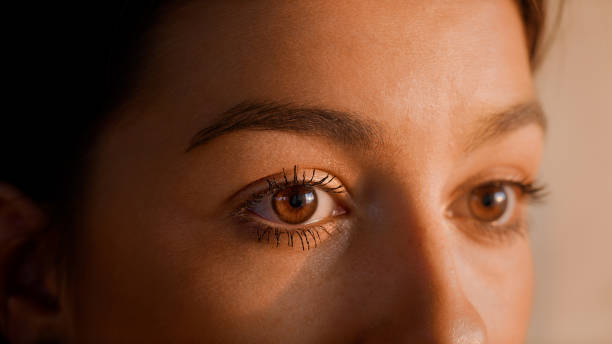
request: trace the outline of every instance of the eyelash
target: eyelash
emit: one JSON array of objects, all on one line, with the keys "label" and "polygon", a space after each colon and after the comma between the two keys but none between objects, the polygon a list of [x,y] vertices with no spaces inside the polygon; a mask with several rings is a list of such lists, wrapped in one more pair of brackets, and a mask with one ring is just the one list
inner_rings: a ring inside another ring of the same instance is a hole
[{"label": "eyelash", "polygon": [[[266,178],[268,186],[267,190],[256,192],[237,209],[234,213],[241,223],[248,225],[255,233],[258,242],[265,241],[269,243],[274,242],[274,246],[279,247],[286,236],[287,246],[292,248],[296,245],[304,250],[318,247],[321,241],[321,234],[332,236],[334,232],[343,233],[341,221],[329,220],[322,224],[319,223],[290,228],[266,224],[254,218],[250,209],[268,196],[288,188],[300,185],[310,187],[315,187],[331,194],[341,194],[346,192],[343,183],[333,187],[328,186],[337,178],[327,173],[319,179],[315,179],[315,175],[318,170],[314,169],[310,172],[303,171],[301,177],[299,176],[297,166],[293,166],[293,175],[291,179],[284,168],[278,180],[274,177]],[[473,217],[464,222],[473,232],[484,234],[487,238],[499,241],[505,241],[512,238],[516,235],[523,236],[527,233],[527,223],[522,215],[516,220],[503,225],[495,225],[494,223],[481,221]],[[466,194],[475,188],[485,186],[509,186],[518,188],[517,202],[528,203],[540,202],[547,196],[547,188],[537,182],[531,182],[524,180],[508,179],[490,181],[469,188],[462,194]]]},{"label": "eyelash", "polygon": [[[311,247],[316,248],[321,241],[321,231],[330,236],[334,235],[323,225],[313,225],[308,227],[287,229],[283,228],[278,228],[271,226],[260,224],[255,224],[254,223],[258,242],[266,239],[269,244],[274,238],[276,247],[280,247],[282,235],[287,237],[287,246],[293,248],[297,244],[301,244],[302,250],[310,250]],[[341,232],[340,225],[335,229]],[[312,239],[312,244],[309,238],[309,234]],[[273,236],[271,239],[271,233]],[[299,240],[296,239],[296,235]]]},{"label": "eyelash", "polygon": [[326,187],[337,178],[335,177],[329,178],[330,174],[326,174],[326,176],[317,181],[313,181],[317,169],[312,169],[312,174],[309,180],[307,181],[306,171],[303,171],[302,180],[300,183],[297,171],[297,165],[295,165],[293,169],[293,178],[288,178],[285,168],[282,171],[282,176],[283,180],[280,185],[274,178],[265,178],[269,186],[268,194],[286,189],[287,188],[299,185],[313,187],[320,187],[325,191],[331,193],[344,193],[344,187],[341,183],[339,186],[332,188]]},{"label": "eyelash", "polygon": [[250,226],[255,232],[258,242],[265,240],[269,243],[274,239],[276,248],[280,246],[282,236],[286,236],[288,246],[293,248],[297,244],[301,246],[302,250],[309,250],[318,247],[321,241],[321,232],[330,236],[336,231],[343,233],[342,225],[333,221],[328,221],[322,224],[316,224],[292,228],[285,228],[268,225],[253,219],[250,210],[255,205],[262,201],[267,196],[272,195],[277,192],[296,186],[316,187],[330,194],[342,194],[346,192],[343,183],[333,187],[328,186],[337,178],[327,173],[316,181],[315,176],[317,169],[312,169],[312,173],[308,172],[308,176],[305,169],[300,179],[297,169],[297,164],[293,168],[293,177],[289,178],[284,168],[280,177],[280,182],[273,177],[264,179],[268,184],[268,190],[253,193],[250,199],[244,202],[235,213],[242,223]]},{"label": "eyelash", "polygon": [[546,186],[539,183],[540,182],[514,181],[502,181],[502,182],[516,186],[520,188],[523,195],[529,197],[530,201],[539,201],[543,200],[546,196],[547,191]]}]

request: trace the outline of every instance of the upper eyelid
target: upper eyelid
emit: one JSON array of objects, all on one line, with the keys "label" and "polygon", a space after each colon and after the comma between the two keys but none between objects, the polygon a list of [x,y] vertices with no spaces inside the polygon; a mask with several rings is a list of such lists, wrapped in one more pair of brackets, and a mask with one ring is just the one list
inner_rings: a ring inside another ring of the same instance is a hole
[{"label": "upper eyelid", "polygon": [[[451,203],[445,207],[445,213],[447,218],[465,217],[463,216],[457,216],[458,211],[456,213],[457,206],[467,207],[467,199],[475,188],[483,187],[491,185],[495,185],[511,187],[514,190],[516,206],[525,206],[530,203],[537,202],[546,196],[546,187],[536,182],[532,182],[528,183],[509,180],[493,180],[490,182],[486,182],[478,184],[468,189],[468,191],[462,193],[457,197],[453,198]],[[467,213],[467,209],[463,210]],[[464,216],[468,218],[472,216]]]},{"label": "upper eyelid", "polygon": [[[330,195],[334,202],[344,209],[344,214],[351,212],[353,205],[347,192],[335,192],[336,189],[344,190],[344,185],[339,178],[323,170],[317,169],[313,169],[309,178],[305,178],[303,172],[301,178],[296,179],[294,173],[290,179],[285,171],[277,174],[260,179],[250,184],[238,193],[237,199],[241,203],[236,203],[229,214],[231,218],[252,218],[254,213],[253,208],[258,207],[261,201],[265,201],[275,193],[275,190],[281,190],[285,187],[290,187],[298,185],[302,185],[311,186],[325,192],[334,193],[334,196]],[[282,227],[288,230],[298,229],[302,229],[304,225],[294,226],[287,224],[282,224]],[[255,213],[264,219],[262,221],[271,221],[267,218]],[[267,226],[275,226],[280,224],[270,224]],[[252,220],[255,222],[260,222],[261,220]],[[271,178],[275,181],[271,183]],[[309,224],[306,226],[311,226],[314,224]],[[282,189],[275,189],[279,187]]]},{"label": "upper eyelid", "polygon": [[522,169],[517,170],[512,168],[513,171],[509,171],[492,174],[478,174],[472,177],[468,178],[461,182],[460,186],[454,188],[447,197],[448,201],[444,204],[444,208],[447,208],[455,202],[460,197],[470,192],[473,188],[484,185],[497,182],[504,183],[513,183],[518,185],[533,184],[534,182],[528,173],[523,172]]},{"label": "upper eyelid", "polygon": [[[448,203],[443,206],[445,217],[450,218],[457,218],[457,207],[463,206],[467,207],[467,199],[472,191],[476,188],[484,186],[497,184],[511,186],[519,190],[517,192],[522,193],[516,195],[517,199],[516,200],[517,203],[529,203],[534,197],[537,201],[537,193],[544,189],[534,184],[536,182],[528,182],[524,179],[512,178],[493,178],[479,182],[465,184],[456,190],[449,199]],[[531,189],[536,190],[536,195],[534,196],[533,192],[527,192]]]},{"label": "upper eyelid", "polygon": [[[269,188],[268,180],[274,180],[277,182],[280,180],[284,181],[283,171],[258,179],[248,184],[232,194],[232,195],[228,197],[227,202],[234,203],[242,199],[242,203],[254,195],[260,193],[265,193]],[[329,176],[329,179],[325,181],[328,187],[329,186],[333,185],[333,187],[342,186],[341,190],[348,192],[344,183],[336,175],[326,171],[327,170],[316,168],[301,168],[297,167],[300,181],[302,177],[302,172],[309,171],[315,171],[315,175],[313,182],[320,180],[325,176]],[[290,182],[294,181],[293,167],[287,176],[287,180]],[[308,176],[308,181],[311,179]],[[285,169],[286,174],[287,169]]]},{"label": "upper eyelid", "polygon": [[299,179],[294,179],[291,181],[285,181],[285,184],[279,184],[276,180],[266,179],[268,183],[270,193],[275,190],[280,190],[286,187],[290,187],[298,185],[302,185],[321,188],[325,191],[332,192],[340,191],[345,186],[339,182],[338,184],[332,184],[332,186],[328,186],[337,178],[328,174],[324,177],[318,180],[317,180],[312,177],[306,181],[306,177],[300,181]]},{"label": "upper eyelid", "polygon": [[[528,226],[525,211],[528,200],[521,201],[521,195],[516,195],[514,206],[512,210],[512,215],[513,219],[507,223],[499,224],[497,220],[490,222],[479,220],[469,213],[467,202],[458,204],[461,208],[462,204],[465,208],[456,212],[452,209],[457,202],[461,202],[469,194],[463,193],[460,197],[455,199],[451,205],[447,210],[452,211],[452,215],[447,213],[447,218],[453,226],[475,240],[479,242],[488,244],[493,243],[503,243],[513,239],[518,236],[524,237],[528,232]],[[503,184],[514,184],[515,189],[520,189],[520,182],[507,181],[501,180],[492,180],[493,183],[497,182]],[[475,187],[482,185],[486,185],[489,183],[485,182],[476,185]],[[514,191],[518,193],[524,191]],[[524,196],[528,196],[525,192]],[[462,210],[464,213],[460,214]]]},{"label": "upper eyelid", "polygon": [[341,182],[335,183],[329,186],[332,182],[336,180],[336,177],[326,173],[326,176],[319,179],[313,177],[305,178],[300,181],[299,179],[286,180],[284,185],[270,178],[266,178],[266,182],[268,183],[268,189],[253,193],[251,198],[260,197],[271,194],[286,187],[290,187],[298,185],[302,185],[319,188],[326,192],[335,193],[344,193],[345,186]]},{"label": "upper eyelid", "polygon": [[[326,192],[335,193],[344,193],[344,191],[336,191],[344,188],[343,184],[333,187],[326,187],[326,183],[318,184],[312,183],[312,181],[302,184],[298,181],[296,185],[303,185],[321,188]],[[258,202],[262,200],[266,196],[271,195],[274,191],[269,183],[269,188],[265,190],[262,190],[258,192],[254,192],[251,196],[245,203],[248,203],[253,201]]]}]

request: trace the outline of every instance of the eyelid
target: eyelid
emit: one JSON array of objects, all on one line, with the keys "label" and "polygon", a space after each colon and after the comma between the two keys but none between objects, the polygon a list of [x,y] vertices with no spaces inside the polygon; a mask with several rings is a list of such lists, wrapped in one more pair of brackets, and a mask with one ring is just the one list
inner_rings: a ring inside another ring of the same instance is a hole
[{"label": "eyelid", "polygon": [[[520,206],[524,203],[524,196],[530,196],[531,188],[532,183],[522,182],[510,180],[492,180],[464,188],[460,190],[465,190],[451,201],[449,205],[445,208],[447,217],[472,217],[468,208],[468,199],[474,189],[487,186],[496,185],[508,187],[514,192],[513,198],[513,202]],[[536,187],[534,192],[537,192],[542,188]],[[454,211],[453,208],[457,209],[466,208],[459,211]],[[461,211],[464,215],[459,214]]]},{"label": "eyelid", "polygon": [[294,176],[297,171],[298,181],[301,183],[304,178],[307,183],[312,181],[312,183],[321,181],[324,177],[329,176],[321,185],[315,186],[323,190],[331,192],[342,207],[348,210],[353,208],[353,204],[349,192],[344,184],[339,177],[322,169],[314,168],[302,168],[296,165],[291,170],[284,169],[278,173],[261,178],[249,184],[230,197],[229,202],[232,209],[230,217],[234,215],[240,208],[244,208],[250,200],[270,194],[270,181],[276,181],[277,184],[283,184],[287,177],[287,182],[291,183],[295,181]]},{"label": "eyelid", "polygon": [[445,199],[447,200],[444,205],[444,209],[448,209],[452,203],[454,203],[457,198],[469,192],[475,187],[496,182],[505,182],[526,185],[534,184],[534,177],[532,177],[530,173],[526,173],[523,169],[511,166],[501,166],[485,170],[470,177],[462,180],[460,185],[452,189],[452,190]]},{"label": "eyelid", "polygon": [[[347,215],[351,213],[351,207],[348,193],[339,178],[325,171],[316,169],[299,169],[295,165],[291,172],[284,170],[280,173],[260,179],[250,184],[236,194],[236,198],[239,203],[231,213],[231,217],[240,227],[240,232],[250,232],[257,241],[267,241],[278,248],[282,240],[290,247],[306,250],[317,247],[320,243],[334,236],[336,232],[343,232],[342,228],[346,225],[348,219]],[[293,224],[275,222],[253,211],[252,207],[257,206],[283,187],[290,187],[298,185],[307,185],[321,192],[327,191],[331,200],[341,212],[322,217],[316,221]]]},{"label": "eyelid", "polygon": [[474,221],[467,221],[463,226],[468,227],[463,229],[463,232],[467,234],[475,240],[486,244],[495,243],[507,243],[518,237],[525,237],[528,233],[528,225],[526,220],[524,217],[520,217],[502,226],[493,225],[489,223],[477,223]]},{"label": "eyelid", "polygon": [[[334,196],[315,186],[313,188],[317,196],[318,202],[316,210],[309,219],[302,223],[295,224],[283,223],[282,221],[270,206],[266,207],[266,201],[270,201],[271,194],[267,194],[261,199],[249,205],[247,210],[257,216],[262,220],[269,222],[273,226],[281,225],[288,228],[298,228],[319,223],[323,220],[342,215],[347,212],[342,205],[338,205],[338,201],[334,197]],[[324,216],[320,214],[325,212],[326,207],[329,209],[331,214],[328,216]]]},{"label": "eyelid", "polygon": [[[530,183],[512,180],[492,180],[472,186],[468,186],[467,191],[455,198],[446,210],[446,214],[455,227],[468,235],[475,240],[483,243],[502,242],[500,243],[508,242],[515,238],[525,236],[528,232],[528,227],[525,210],[529,202],[541,199],[544,187],[534,186],[533,182]],[[502,185],[511,189],[513,202],[510,213],[503,215],[500,219],[507,216],[505,219],[488,222],[477,219],[471,213],[468,202],[469,197],[474,189],[492,185]]]}]

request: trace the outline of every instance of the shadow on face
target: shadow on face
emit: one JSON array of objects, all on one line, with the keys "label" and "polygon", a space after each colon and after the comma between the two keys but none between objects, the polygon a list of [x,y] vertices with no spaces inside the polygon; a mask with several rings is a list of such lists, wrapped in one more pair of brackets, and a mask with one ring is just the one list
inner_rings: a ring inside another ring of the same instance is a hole
[{"label": "shadow on face", "polygon": [[331,342],[516,343],[523,341],[529,312],[532,277],[525,213],[540,160],[544,121],[533,92],[527,49],[518,9],[512,1],[317,1],[189,2],[165,9],[146,39],[147,44],[134,89],[97,138],[72,247],[74,259],[62,307],[66,337],[75,342],[161,341],[324,343]]}]

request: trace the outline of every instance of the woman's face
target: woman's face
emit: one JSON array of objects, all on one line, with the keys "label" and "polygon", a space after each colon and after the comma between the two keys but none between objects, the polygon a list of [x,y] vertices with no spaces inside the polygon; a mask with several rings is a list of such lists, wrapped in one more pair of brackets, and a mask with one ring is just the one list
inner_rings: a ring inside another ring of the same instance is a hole
[{"label": "woman's face", "polygon": [[93,147],[89,178],[73,243],[75,258],[67,291],[74,341],[184,342],[336,343],[341,342],[476,343],[518,343],[523,340],[528,319],[532,284],[532,267],[525,212],[540,159],[544,122],[535,100],[521,19],[514,1],[259,1],[192,2],[166,11],[148,36],[133,95],[115,112]]}]

